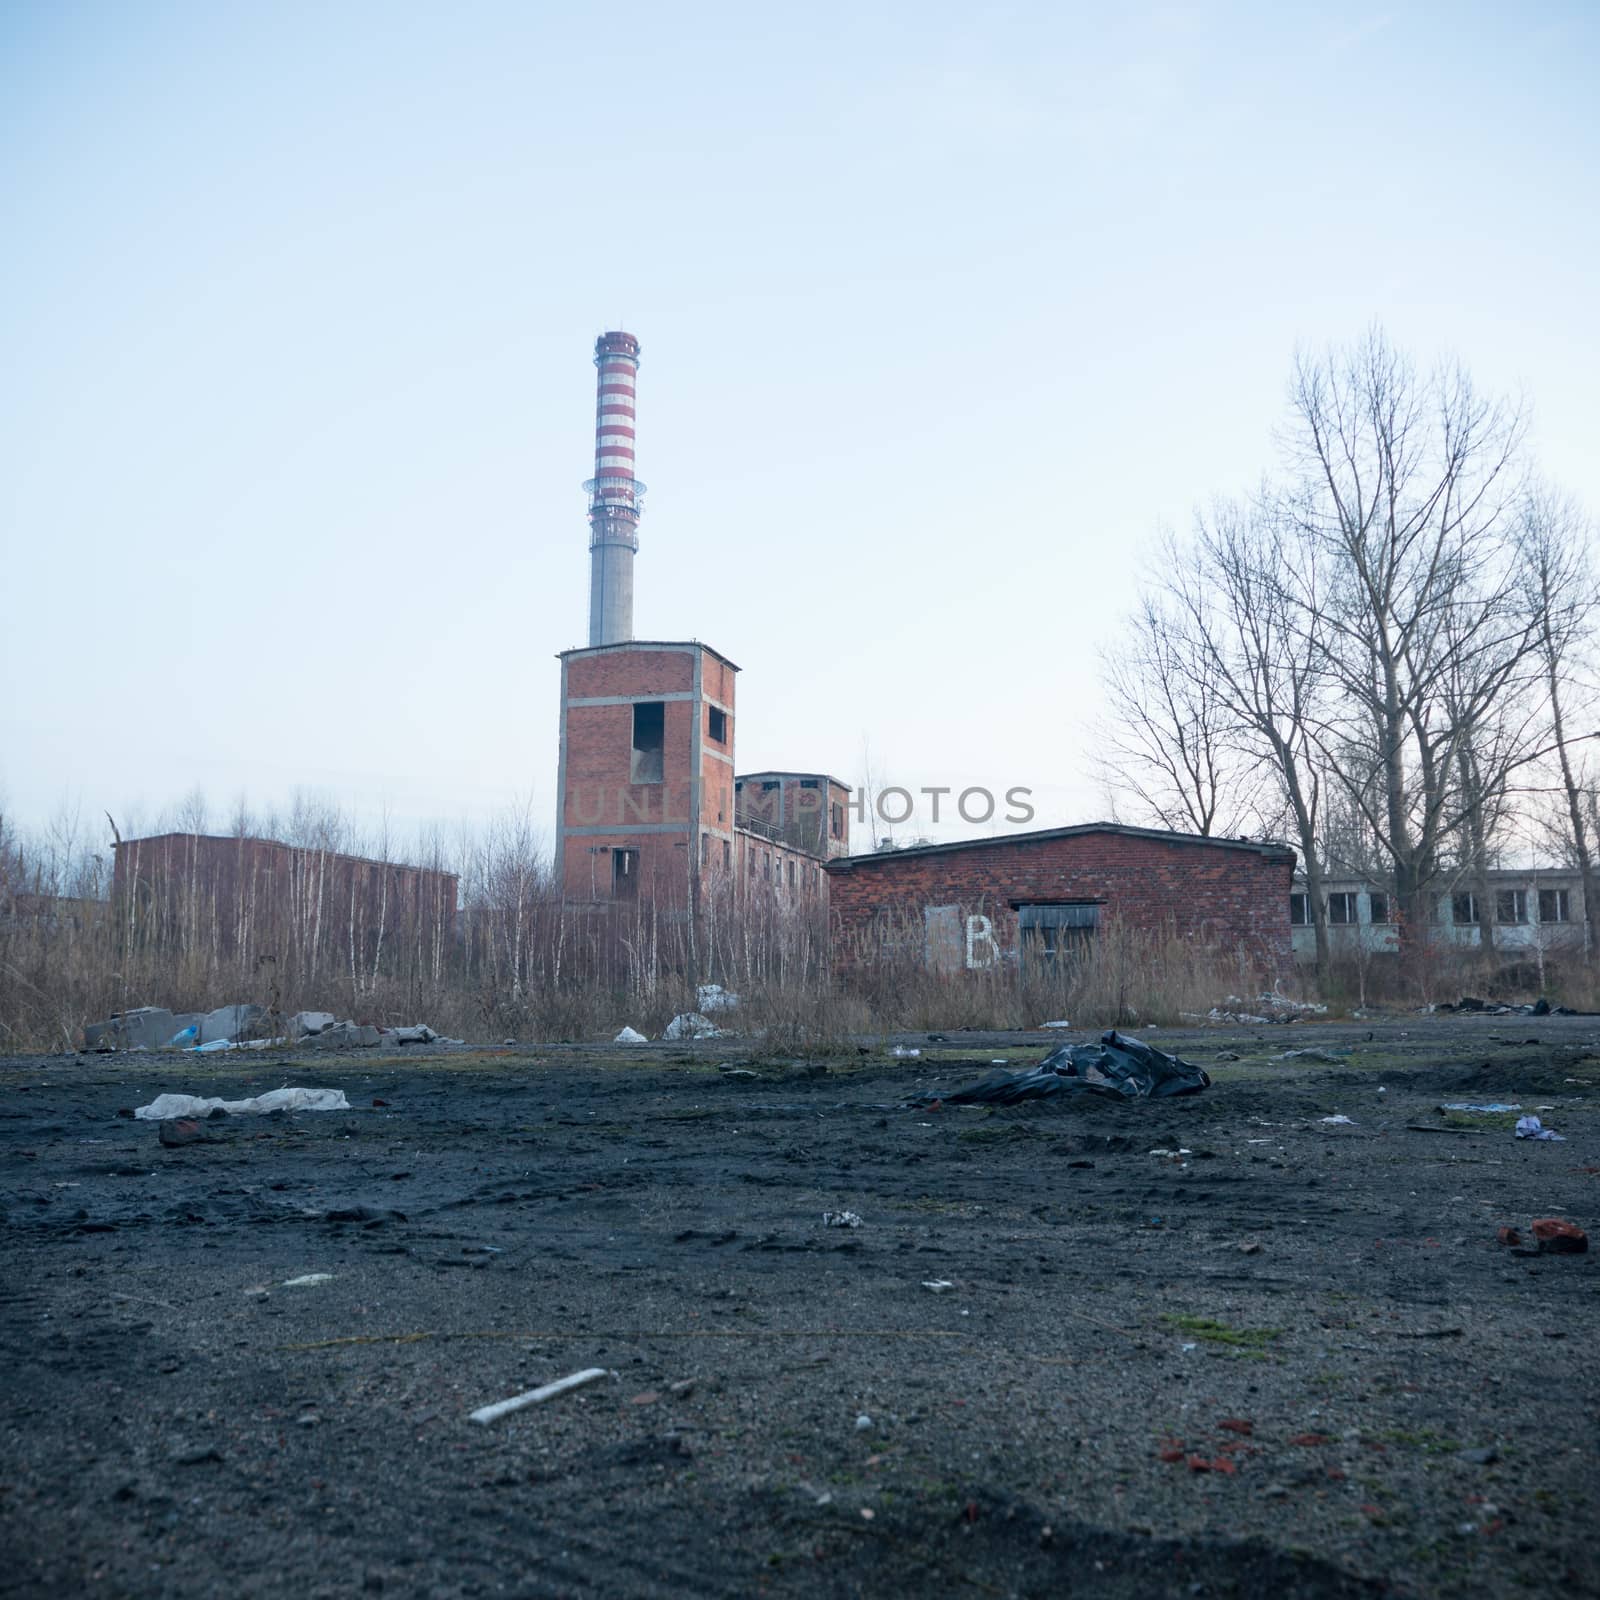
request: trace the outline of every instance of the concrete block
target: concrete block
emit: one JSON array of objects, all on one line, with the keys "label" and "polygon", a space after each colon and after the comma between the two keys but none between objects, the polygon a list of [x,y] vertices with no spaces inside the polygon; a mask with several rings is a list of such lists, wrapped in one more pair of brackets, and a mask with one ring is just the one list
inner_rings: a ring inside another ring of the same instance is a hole
[{"label": "concrete block", "polygon": [[216,1009],[200,1018],[200,1045],[221,1039],[236,1040],[250,1036],[256,1025],[266,1015],[263,1007],[251,1004],[239,1003]]}]

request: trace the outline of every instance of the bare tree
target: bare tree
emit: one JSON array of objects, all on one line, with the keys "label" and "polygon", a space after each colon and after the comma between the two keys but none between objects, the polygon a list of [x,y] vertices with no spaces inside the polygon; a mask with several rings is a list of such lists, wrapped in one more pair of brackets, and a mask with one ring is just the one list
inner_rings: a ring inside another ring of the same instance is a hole
[{"label": "bare tree", "polygon": [[1579,749],[1583,741],[1600,737],[1596,729],[1569,730],[1569,704],[1587,657],[1592,659],[1596,616],[1600,609],[1600,589],[1590,554],[1592,530],[1585,515],[1573,501],[1537,484],[1524,497],[1518,544],[1526,604],[1534,620],[1537,660],[1569,831],[1566,841],[1580,872],[1586,924],[1586,952],[1590,961],[1600,961],[1600,876],[1596,870],[1596,836],[1597,786]]},{"label": "bare tree", "polygon": [[[1480,396],[1462,367],[1446,364],[1425,377],[1375,329],[1355,347],[1297,360],[1291,385],[1292,426],[1284,442],[1298,481],[1284,504],[1318,562],[1320,593],[1306,591],[1296,565],[1284,569],[1302,612],[1315,620],[1330,709],[1315,733],[1333,771],[1385,849],[1401,914],[1402,951],[1411,947],[1427,919],[1426,894],[1441,870],[1445,847],[1477,801],[1461,792],[1461,754],[1528,661],[1537,639],[1517,598],[1514,556],[1518,457],[1525,428],[1516,407]],[[1334,757],[1364,732],[1376,740],[1371,770],[1348,772]],[[1526,752],[1501,750],[1496,763],[1505,770]],[[1481,787],[1494,790],[1499,773],[1489,773]]]},{"label": "bare tree", "polygon": [[1111,715],[1098,734],[1100,775],[1110,795],[1130,800],[1142,818],[1173,830],[1208,835],[1237,835],[1257,815],[1261,789],[1258,760],[1234,738],[1235,722],[1217,676],[1213,656],[1197,633],[1196,621],[1178,600],[1147,593],[1128,626],[1127,640],[1108,655],[1103,680]]},{"label": "bare tree", "polygon": [[[1283,819],[1294,831],[1306,880],[1319,977],[1327,975],[1329,951],[1320,826],[1324,782],[1313,732],[1319,716],[1321,642],[1315,550],[1295,546],[1296,528],[1264,491],[1254,503],[1220,501],[1197,518],[1194,538],[1186,549],[1170,542],[1165,567],[1171,601],[1182,618],[1186,650],[1194,656],[1193,670],[1233,748],[1243,752],[1253,771],[1271,773]],[[1289,566],[1298,569],[1293,589],[1284,580]]]}]

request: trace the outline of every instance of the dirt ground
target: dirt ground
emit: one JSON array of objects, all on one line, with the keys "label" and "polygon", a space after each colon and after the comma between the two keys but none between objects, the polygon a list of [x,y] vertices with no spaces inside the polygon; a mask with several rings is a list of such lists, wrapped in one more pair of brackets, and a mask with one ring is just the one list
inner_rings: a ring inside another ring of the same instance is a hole
[{"label": "dirt ground", "polygon": [[[1006,1595],[1490,1595],[1600,1592],[1599,1257],[1519,1253],[1496,1234],[1544,1215],[1600,1223],[1600,1019],[1517,1016],[1152,1032],[1143,1036],[1212,1070],[1214,1087],[1189,1099],[1123,1105],[1092,1098],[994,1111],[907,1106],[915,1094],[960,1087],[999,1059],[1032,1064],[1059,1035],[923,1037],[921,1057],[752,1058],[749,1044],[533,1049],[423,1056],[63,1057],[0,1061],[0,1203],[4,1252],[0,1595],[559,1596]],[[243,1096],[288,1083],[344,1088],[352,1111],[209,1122],[218,1142],[171,1150],[128,1111],[165,1090]],[[609,1374],[589,1387],[482,1427],[470,1410],[588,1366]],[[1511,1113],[1442,1113],[1454,1101],[1515,1101],[1568,1139],[1517,1142]],[[1334,1053],[1338,1064],[1276,1057],[1298,1047]],[[823,1226],[829,1208],[859,1213],[859,1228]]]}]

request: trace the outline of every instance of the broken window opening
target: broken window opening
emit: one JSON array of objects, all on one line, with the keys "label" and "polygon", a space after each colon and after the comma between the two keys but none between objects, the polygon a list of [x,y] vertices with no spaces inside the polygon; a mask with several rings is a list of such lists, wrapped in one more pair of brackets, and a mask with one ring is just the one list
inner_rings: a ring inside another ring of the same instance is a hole
[{"label": "broken window opening", "polygon": [[1289,898],[1289,918],[1291,926],[1308,926],[1311,922],[1309,893],[1292,893]]},{"label": "broken window opening", "polygon": [[1328,919],[1331,925],[1352,925],[1358,922],[1357,895],[1352,892],[1335,892],[1328,895]]},{"label": "broken window opening", "polygon": [[842,839],[844,835],[844,815],[842,803],[832,803],[830,810],[830,836],[834,839]]},{"label": "broken window opening", "polygon": [[1475,925],[1479,919],[1477,897],[1473,892],[1458,892],[1451,896],[1452,919],[1456,925]]},{"label": "broken window opening", "polygon": [[1373,925],[1386,925],[1390,923],[1389,906],[1389,896],[1385,893],[1373,892],[1369,894],[1370,910],[1370,920]]},{"label": "broken window opening", "polygon": [[1052,972],[1087,955],[1098,928],[1101,906],[1098,902],[1017,906],[1020,950],[1024,971]]},{"label": "broken window opening", "polygon": [[1541,923],[1565,923],[1570,921],[1570,890],[1563,888],[1558,889],[1541,889],[1538,896],[1539,918]]},{"label": "broken window opening", "polygon": [[1496,921],[1503,924],[1524,924],[1528,921],[1527,892],[1522,889],[1501,889],[1496,894]]},{"label": "broken window opening", "polygon": [[612,892],[614,898],[636,898],[639,861],[639,851],[635,848],[614,848],[612,852],[613,866]]},{"label": "broken window opening", "polygon": [[636,702],[633,707],[633,730],[630,781],[634,783],[659,783],[664,781],[664,703],[659,701]]},{"label": "broken window opening", "polygon": [[708,706],[707,729],[709,738],[714,742],[721,744],[727,744],[727,714],[716,706]]}]

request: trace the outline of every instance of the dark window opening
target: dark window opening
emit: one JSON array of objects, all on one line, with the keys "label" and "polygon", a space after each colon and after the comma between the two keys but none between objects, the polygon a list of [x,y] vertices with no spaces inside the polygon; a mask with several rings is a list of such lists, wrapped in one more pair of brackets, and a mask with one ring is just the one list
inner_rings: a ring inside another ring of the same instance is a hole
[{"label": "dark window opening", "polygon": [[630,848],[614,848],[612,852],[612,892],[614,898],[635,898],[637,893],[639,850]]},{"label": "dark window opening", "polygon": [[762,781],[761,788],[762,793],[772,793],[780,788],[780,781],[776,780]]},{"label": "dark window opening", "polygon": [[708,706],[708,736],[713,742],[726,744],[727,740],[727,714],[716,706]]},{"label": "dark window opening", "polygon": [[1541,889],[1538,896],[1539,916],[1540,922],[1563,923],[1570,921],[1570,890],[1563,889]]},{"label": "dark window opening", "polygon": [[788,863],[788,882],[791,889],[795,888],[796,878],[796,870],[795,863],[792,858]]},{"label": "dark window opening", "polygon": [[830,836],[835,839],[842,839],[844,835],[844,825],[843,806],[838,803],[832,803],[830,810]]},{"label": "dark window opening", "polygon": [[1331,925],[1352,925],[1358,921],[1357,896],[1354,892],[1335,892],[1328,896],[1328,917]]},{"label": "dark window opening", "polygon": [[1059,905],[1019,905],[1017,909],[1021,955],[1024,966],[1051,970],[1087,954],[1096,933],[1101,907],[1097,902]]},{"label": "dark window opening", "polygon": [[1292,926],[1307,926],[1311,923],[1309,894],[1305,893],[1292,893],[1289,898],[1289,919]]},{"label": "dark window opening", "polygon": [[1459,892],[1451,896],[1453,922],[1458,925],[1475,925],[1478,921],[1478,907],[1476,894],[1469,892]]},{"label": "dark window opening", "polygon": [[1523,924],[1527,922],[1527,892],[1522,889],[1502,889],[1496,893],[1496,920],[1503,924]]},{"label": "dark window opening", "polygon": [[636,703],[633,708],[633,731],[630,781],[634,783],[659,783],[663,781],[664,751],[664,703],[656,701]]},{"label": "dark window opening", "polygon": [[1386,893],[1378,892],[1372,892],[1369,897],[1370,903],[1370,919],[1373,925],[1386,925],[1390,923],[1389,906],[1389,898]]},{"label": "dark window opening", "polygon": [[819,787],[818,780],[814,779],[802,779],[800,782],[800,788],[804,790],[815,790]]},{"label": "dark window opening", "polygon": [[701,833],[701,867],[709,867],[711,838],[709,833]]},{"label": "dark window opening", "polygon": [[732,847],[731,840],[724,839],[723,844],[723,867],[725,871],[731,872],[732,866]]}]

